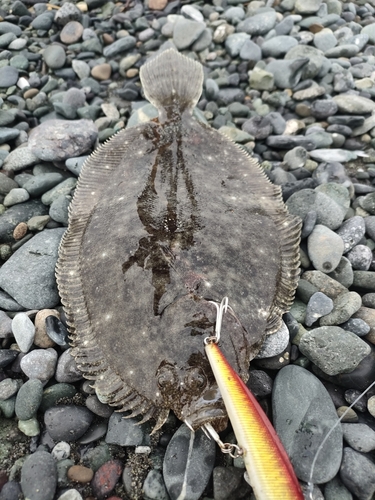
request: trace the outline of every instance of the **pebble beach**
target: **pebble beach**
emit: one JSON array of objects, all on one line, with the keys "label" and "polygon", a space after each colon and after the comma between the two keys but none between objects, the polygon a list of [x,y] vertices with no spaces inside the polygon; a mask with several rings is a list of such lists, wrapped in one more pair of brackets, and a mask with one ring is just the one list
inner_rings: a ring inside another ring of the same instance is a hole
[{"label": "pebble beach", "polygon": [[[137,425],[138,419],[127,419],[100,401],[71,356],[66,321],[56,285],[55,272],[59,244],[68,224],[68,210],[85,158],[118,131],[156,118],[157,110],[144,99],[138,69],[153,55],[171,47],[204,65],[203,93],[194,112],[194,118],[218,130],[259,162],[270,181],[279,186],[289,211],[303,220],[300,248],[301,272],[295,300],[278,333],[268,336],[251,365],[248,385],[272,421],[290,457],[307,500],[372,500],[375,494],[375,386],[358,399],[375,377],[375,0],[350,2],[335,0],[220,0],[191,2],[182,0],[67,1],[3,0],[0,5],[0,500],[103,500],[256,500],[244,477],[244,460],[225,455],[200,430],[193,435],[172,413],[161,430],[151,435],[151,423]],[[231,426],[220,435],[224,442],[236,443]],[[311,494],[307,490],[307,482],[314,484]]]}]

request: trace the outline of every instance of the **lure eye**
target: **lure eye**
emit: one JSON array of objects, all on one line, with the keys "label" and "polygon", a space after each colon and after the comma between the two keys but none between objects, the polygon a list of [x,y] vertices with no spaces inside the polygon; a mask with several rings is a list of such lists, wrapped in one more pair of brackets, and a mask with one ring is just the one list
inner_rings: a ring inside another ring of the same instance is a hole
[{"label": "lure eye", "polygon": [[191,387],[199,389],[204,387],[206,384],[207,380],[205,376],[202,372],[202,371],[196,368],[197,369],[194,369],[190,370],[187,376],[187,383],[188,387]]}]

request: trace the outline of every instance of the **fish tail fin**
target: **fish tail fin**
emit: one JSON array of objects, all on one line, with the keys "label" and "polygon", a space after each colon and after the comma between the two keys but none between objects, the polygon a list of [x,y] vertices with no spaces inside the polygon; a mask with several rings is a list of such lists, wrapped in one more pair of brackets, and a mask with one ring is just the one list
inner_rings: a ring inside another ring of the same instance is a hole
[{"label": "fish tail fin", "polygon": [[187,57],[180,54],[175,49],[168,49],[141,67],[140,76],[146,98],[158,109],[160,120],[171,119],[178,119],[183,112],[188,110],[191,113],[198,101],[202,91],[203,77],[203,70],[200,64]]}]

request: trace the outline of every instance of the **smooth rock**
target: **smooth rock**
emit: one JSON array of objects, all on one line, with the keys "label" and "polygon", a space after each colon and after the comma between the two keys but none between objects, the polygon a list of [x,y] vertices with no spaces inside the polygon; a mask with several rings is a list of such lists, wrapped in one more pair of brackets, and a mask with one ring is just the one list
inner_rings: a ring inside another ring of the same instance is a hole
[{"label": "smooth rock", "polygon": [[61,228],[57,228],[44,231],[36,235],[12,255],[3,265],[0,270],[0,287],[24,307],[30,309],[41,309],[53,307],[59,302],[59,298],[56,286],[54,271],[57,259],[57,252],[60,241],[65,229]]},{"label": "smooth rock", "polygon": [[338,228],[336,232],[342,239],[344,243],[344,253],[348,252],[355,246],[356,246],[363,237],[365,233],[365,219],[360,216],[354,216],[347,220]]},{"label": "smooth rock", "polygon": [[351,493],[361,500],[370,500],[375,491],[375,464],[367,457],[348,447],[343,449],[343,459],[340,471],[340,477],[342,481]]},{"label": "smooth rock", "polygon": [[53,349],[50,348],[46,350],[42,349],[36,349],[25,355],[21,360],[20,366],[25,375],[32,379],[38,379],[45,383],[49,379],[54,376],[57,359],[57,352]]},{"label": "smooth rock", "polygon": [[163,463],[163,475],[166,487],[171,500],[175,500],[185,498],[191,500],[198,500],[201,496],[208,482],[211,475],[215,460],[215,443],[207,438],[201,430],[196,431],[195,433],[191,432],[184,423],[173,436],[168,445]]},{"label": "smooth rock", "polygon": [[27,498],[35,500],[53,500],[55,494],[57,483],[57,478],[56,463],[50,454],[44,451],[37,451],[25,459],[21,472],[21,486],[23,494]]},{"label": "smooth rock", "polygon": [[82,155],[88,151],[93,146],[98,134],[97,128],[93,122],[89,120],[72,120],[68,121],[51,119],[44,122],[32,130],[29,137],[29,147],[34,155],[40,159],[46,161],[64,161],[68,158]]},{"label": "smooth rock", "polygon": [[333,302],[334,306],[332,312],[321,318],[320,323],[321,326],[337,325],[342,323],[346,321],[354,314],[358,311],[361,306],[361,298],[359,294],[355,292],[341,293]]},{"label": "smooth rock", "polygon": [[354,270],[360,270],[367,271],[370,267],[373,257],[371,249],[365,245],[356,245],[353,249],[349,251],[346,255],[347,258],[351,264]]},{"label": "smooth rock", "polygon": [[265,339],[260,350],[254,359],[260,359],[272,357],[283,352],[287,348],[289,341],[289,331],[284,322],[283,321],[280,329],[272,335],[268,335]]},{"label": "smooth rock", "polygon": [[123,419],[121,413],[113,413],[109,420],[108,431],[105,440],[107,444],[115,444],[121,446],[130,446],[149,445],[149,437],[147,433],[149,426],[148,424],[138,425],[137,426],[138,420],[133,418],[129,419]]},{"label": "smooth rock", "polygon": [[92,489],[95,496],[100,499],[107,497],[114,489],[122,474],[123,466],[120,460],[112,460],[105,463],[97,470],[91,483]]},{"label": "smooth rock", "polygon": [[146,500],[169,500],[169,498],[161,472],[154,469],[149,471],[143,484],[143,488],[142,489]]},{"label": "smooth rock", "polygon": [[323,326],[304,333],[300,341],[299,346],[300,351],[322,370],[329,375],[336,375],[340,373],[347,373],[353,371],[358,365],[371,351],[370,347],[356,335],[337,326]]},{"label": "smooth rock", "polygon": [[64,441],[68,442],[75,441],[81,437],[88,429],[93,419],[93,415],[87,408],[78,406],[63,405],[50,408],[44,413],[44,422],[48,433],[53,440],[58,441]]},{"label": "smooth rock", "polygon": [[330,313],[334,307],[332,299],[331,299],[321,292],[316,292],[311,296],[307,305],[306,311],[305,322],[306,326],[310,326],[321,317],[326,315]]},{"label": "smooth rock", "polygon": [[66,58],[66,54],[64,49],[61,45],[54,44],[47,46],[43,53],[43,58],[48,67],[52,69],[58,69],[62,68],[65,64]]},{"label": "smooth rock", "polygon": [[22,352],[27,353],[30,349],[33,343],[35,335],[35,327],[30,319],[26,313],[20,313],[16,314],[12,321],[12,330],[18,346]]},{"label": "smooth rock", "polygon": [[367,453],[375,449],[375,431],[365,424],[354,424],[344,423],[342,425],[343,435],[345,440],[349,445],[350,447],[359,452]]},{"label": "smooth rock", "polygon": [[277,21],[277,16],[275,10],[270,10],[260,13],[256,14],[247,18],[239,23],[237,27],[238,32],[244,32],[253,36],[258,35],[263,35],[268,33],[275,25]]},{"label": "smooth rock", "polygon": [[353,271],[352,267],[348,259],[344,257],[342,257],[339,264],[334,271],[327,275],[340,283],[345,287],[349,288],[352,286],[354,278]]},{"label": "smooth rock", "polygon": [[341,238],[334,232],[324,225],[317,224],[309,236],[307,241],[308,243],[308,250],[309,256],[316,270],[328,273],[333,271],[338,265],[341,259],[344,249],[344,244]]},{"label": "smooth rock", "polygon": [[70,348],[63,352],[59,359],[56,370],[55,379],[60,383],[70,383],[75,382],[83,378],[82,374],[79,370],[76,363],[75,358],[71,356],[72,349]]},{"label": "smooth rock", "polygon": [[[307,482],[310,478],[311,465],[317,450],[323,439],[337,421],[336,411],[331,399],[323,384],[312,374],[306,370],[296,365],[290,365],[281,369],[275,380],[272,401],[273,405],[273,422],[276,430],[290,458],[298,478]],[[330,435],[323,447],[315,464],[312,479],[312,483],[324,483],[335,477],[340,467],[342,452],[342,430],[338,425]]]},{"label": "smooth rock", "polygon": [[372,100],[365,97],[349,94],[341,94],[333,97],[334,100],[338,106],[339,111],[343,114],[349,113],[350,114],[359,114],[359,115],[371,113],[375,108],[375,104]]}]

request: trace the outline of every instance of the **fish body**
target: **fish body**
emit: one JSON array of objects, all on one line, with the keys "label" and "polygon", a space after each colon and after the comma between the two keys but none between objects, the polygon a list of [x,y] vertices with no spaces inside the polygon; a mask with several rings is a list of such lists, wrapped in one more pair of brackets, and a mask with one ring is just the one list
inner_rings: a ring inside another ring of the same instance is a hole
[{"label": "fish body", "polygon": [[281,442],[272,425],[254,396],[241,379],[226,360],[217,343],[212,342],[205,345],[205,350],[226,407],[238,444],[242,450],[244,462],[257,500],[303,500],[304,496],[287,454]]},{"label": "fish body", "polygon": [[271,334],[280,327],[282,314],[291,306],[298,278],[300,220],[287,213],[279,188],[271,184],[258,164],[233,143],[215,130],[193,119],[192,111],[202,91],[203,73],[201,65],[173,50],[167,50],[141,67],[141,79],[146,97],[158,108],[159,118],[121,131],[91,155],[85,163],[70,207],[69,224],[60,247],[57,268],[57,283],[69,326],[73,355],[84,376],[95,381],[94,386],[100,400],[118,407],[131,416],[142,415],[144,420],[156,419],[155,430],[161,426],[172,409],[181,421],[187,419],[194,430],[209,422],[218,430],[225,428],[227,419],[225,409],[204,350],[202,339],[213,332],[215,318],[211,302],[227,295],[236,314],[225,317],[223,327],[228,333],[222,345],[226,357],[243,380],[247,380],[249,363],[259,350],[266,334]]}]

